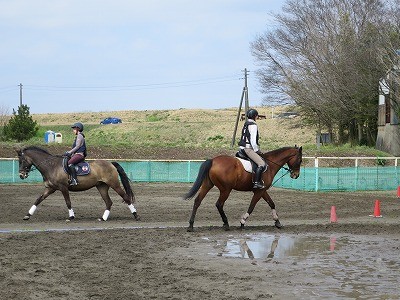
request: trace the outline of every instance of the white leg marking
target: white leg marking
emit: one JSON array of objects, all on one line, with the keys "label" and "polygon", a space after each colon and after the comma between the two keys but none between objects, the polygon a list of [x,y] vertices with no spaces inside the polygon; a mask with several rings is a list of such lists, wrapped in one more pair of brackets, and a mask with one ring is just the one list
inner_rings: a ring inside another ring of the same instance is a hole
[{"label": "white leg marking", "polygon": [[37,206],[35,205],[33,205],[28,212],[30,215],[33,215],[36,210]]},{"label": "white leg marking", "polygon": [[247,212],[242,216],[241,223],[242,224],[244,225],[245,224],[247,219],[248,219],[249,215]]},{"label": "white leg marking", "polygon": [[103,218],[104,222],[105,221],[108,219],[110,212],[110,210],[105,210],[105,211],[102,218]]},{"label": "white leg marking", "polygon": [[275,209],[272,209],[272,215],[274,221],[275,219],[275,221],[279,219]]},{"label": "white leg marking", "polygon": [[69,217],[72,218],[70,217],[74,218],[74,213],[73,209],[69,209]]},{"label": "white leg marking", "polygon": [[132,204],[128,205],[128,206],[131,212],[132,213],[136,212],[136,210],[134,206],[132,205],[134,204]]}]

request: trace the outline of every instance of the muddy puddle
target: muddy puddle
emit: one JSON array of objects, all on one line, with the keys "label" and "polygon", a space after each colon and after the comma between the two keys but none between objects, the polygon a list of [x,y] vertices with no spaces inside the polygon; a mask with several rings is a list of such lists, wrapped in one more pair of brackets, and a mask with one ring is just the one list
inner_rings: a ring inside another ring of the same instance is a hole
[{"label": "muddy puddle", "polygon": [[299,285],[299,292],[312,297],[366,299],[400,299],[400,257],[399,253],[400,241],[391,237],[350,235],[282,235],[259,234],[253,235],[230,236],[226,239],[213,241],[212,246],[215,251],[210,251],[208,255],[231,259],[240,259],[253,265],[273,271],[281,268],[291,270],[291,273],[303,272],[305,278]]}]

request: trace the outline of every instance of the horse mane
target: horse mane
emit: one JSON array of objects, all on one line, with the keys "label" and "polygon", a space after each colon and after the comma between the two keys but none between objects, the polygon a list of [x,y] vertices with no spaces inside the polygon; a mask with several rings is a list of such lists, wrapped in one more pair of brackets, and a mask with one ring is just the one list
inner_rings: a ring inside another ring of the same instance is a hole
[{"label": "horse mane", "polygon": [[37,151],[40,152],[50,155],[53,155],[51,154],[46,150],[42,148],[35,146],[29,146],[25,147],[22,151],[23,152],[27,150]]},{"label": "horse mane", "polygon": [[291,147],[285,146],[287,147],[284,147],[277,149],[269,151],[264,154],[269,155],[273,155],[277,153],[279,153],[286,150],[294,148],[298,148],[296,147]]}]

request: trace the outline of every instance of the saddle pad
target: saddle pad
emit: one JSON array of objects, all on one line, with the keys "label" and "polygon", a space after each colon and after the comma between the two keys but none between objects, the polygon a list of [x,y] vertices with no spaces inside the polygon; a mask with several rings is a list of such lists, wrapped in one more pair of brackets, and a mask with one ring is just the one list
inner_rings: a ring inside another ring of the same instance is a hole
[{"label": "saddle pad", "polygon": [[246,160],[236,157],[242,164],[246,172],[252,173],[252,166],[250,161],[248,160]]},{"label": "saddle pad", "polygon": [[[88,175],[90,172],[90,166],[88,162],[81,162],[76,165],[75,166],[75,170],[76,168],[77,175]],[[64,166],[64,170],[67,174],[69,173]]]}]

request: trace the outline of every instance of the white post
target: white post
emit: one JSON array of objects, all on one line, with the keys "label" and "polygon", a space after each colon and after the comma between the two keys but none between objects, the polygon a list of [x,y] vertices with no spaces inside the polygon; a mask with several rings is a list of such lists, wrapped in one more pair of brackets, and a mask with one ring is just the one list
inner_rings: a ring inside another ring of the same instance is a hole
[{"label": "white post", "polygon": [[315,157],[314,163],[315,169],[315,191],[317,192],[319,189],[319,176],[318,172],[319,162],[318,157]]},{"label": "white post", "polygon": [[190,175],[191,165],[191,161],[189,160],[187,164],[187,182],[190,182]]},{"label": "white post", "polygon": [[357,190],[358,174],[358,158],[356,158],[355,161],[355,173],[356,171],[355,178],[355,183],[354,185],[355,187],[356,192]]},{"label": "white post", "polygon": [[13,173],[12,182],[15,183],[16,182],[15,177],[15,175],[14,177],[16,170],[15,172],[16,167],[15,169],[16,163],[15,159],[14,161],[13,159],[12,168],[12,175]]},{"label": "white post", "polygon": [[399,159],[395,158],[395,166],[396,174],[397,184],[399,188],[399,182],[398,167],[397,169],[398,165],[398,160]]}]

